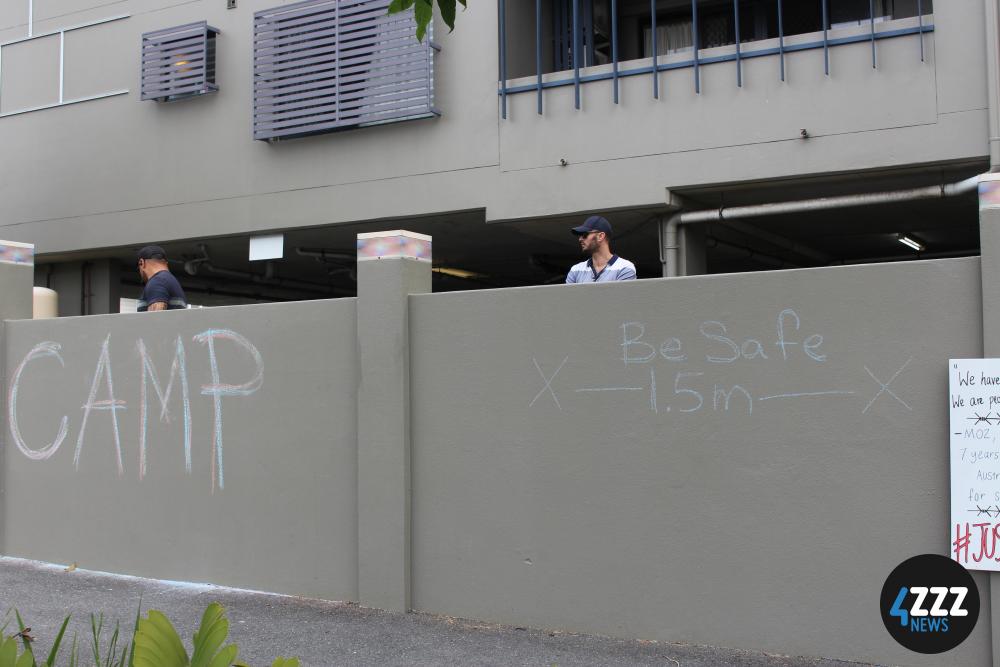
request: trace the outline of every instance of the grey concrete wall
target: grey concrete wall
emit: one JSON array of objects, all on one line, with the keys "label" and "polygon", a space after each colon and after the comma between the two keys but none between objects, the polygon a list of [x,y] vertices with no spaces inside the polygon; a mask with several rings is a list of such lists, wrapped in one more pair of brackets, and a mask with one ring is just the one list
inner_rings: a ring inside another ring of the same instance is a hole
[{"label": "grey concrete wall", "polygon": [[[546,91],[544,116],[536,115],[534,94],[511,96],[508,120],[498,120],[495,4],[474,4],[459,14],[454,34],[439,25],[436,36],[443,49],[435,61],[436,102],[444,114],[440,119],[378,127],[269,145],[251,140],[251,15],[277,0],[241,0],[234,11],[215,1],[136,0],[109,5],[102,0],[35,0],[35,34],[127,12],[128,19],[68,34],[66,44],[66,95],[70,97],[126,87],[130,94],[0,119],[0,149],[14,158],[0,163],[0,184],[18,197],[0,197],[0,236],[36,242],[40,254],[160,241],[485,208],[488,221],[664,204],[664,188],[690,185],[986,158],[989,144],[983,2],[939,2],[934,16],[935,32],[924,36],[927,60],[920,62],[917,36],[879,41],[879,70],[872,70],[867,43],[832,48],[832,74],[824,77],[821,50],[787,54],[788,81],[779,82],[777,56],[744,62],[744,87],[736,88],[734,63],[704,66],[702,95],[694,94],[691,69],[663,74],[661,100],[653,100],[649,76],[623,78],[621,104],[614,105],[607,81],[583,85],[583,110],[574,110],[572,86]],[[137,79],[140,34],[146,31],[203,19],[222,30],[218,43],[218,94],[166,105],[138,101]],[[4,110],[52,94],[52,55],[27,53],[45,44],[4,47]],[[12,0],[0,9],[0,42],[26,36],[27,0]],[[535,34],[510,34],[511,53],[532,53]],[[797,138],[803,126],[814,135],[808,142]]]},{"label": "grey concrete wall", "polygon": [[[190,581],[203,581],[332,599],[357,600],[357,546],[356,307],[354,299],[6,323],[5,351],[9,391],[3,422],[3,553],[103,570]],[[189,437],[190,467],[185,451]]]},{"label": "grey concrete wall", "polygon": [[[418,610],[534,626],[896,664],[984,665],[990,662],[990,612],[986,604],[975,633],[957,650],[944,656],[922,656],[897,646],[882,626],[878,599],[886,575],[903,560],[918,553],[949,553],[948,506],[947,359],[982,356],[980,260],[964,259],[568,287],[559,286],[411,297],[412,382],[413,606]],[[983,601],[990,599],[987,578],[976,573]]]}]

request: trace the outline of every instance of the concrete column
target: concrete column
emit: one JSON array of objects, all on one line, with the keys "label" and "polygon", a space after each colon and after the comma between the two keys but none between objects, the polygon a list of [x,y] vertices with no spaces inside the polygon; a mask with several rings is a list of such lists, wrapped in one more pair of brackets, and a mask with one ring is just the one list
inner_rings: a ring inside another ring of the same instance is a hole
[{"label": "concrete column", "polygon": [[410,607],[410,535],[411,511],[408,294],[431,292],[431,237],[405,231],[358,234],[358,285],[357,322],[361,375],[358,396],[358,569],[359,598],[362,605],[397,611],[408,611]]},{"label": "concrete column", "polygon": [[686,276],[707,274],[707,255],[706,228],[704,224],[695,224],[693,225],[681,225],[678,231],[679,259],[679,275]]},{"label": "concrete column", "polygon": [[992,171],[1000,170],[1000,8],[997,0],[983,0],[985,5],[985,18],[984,25],[986,33],[987,90],[988,94],[990,162]]},{"label": "concrete column", "polygon": [[[32,245],[12,242],[0,241],[0,378],[6,378],[5,329],[4,320],[27,319],[32,318],[33,300],[33,280],[34,274],[33,261],[34,249]],[[4,518],[6,513],[5,498],[5,472],[4,457],[10,444],[6,414],[0,421],[0,554],[4,553],[5,523]],[[6,382],[0,382],[0,405],[6,406]]]}]

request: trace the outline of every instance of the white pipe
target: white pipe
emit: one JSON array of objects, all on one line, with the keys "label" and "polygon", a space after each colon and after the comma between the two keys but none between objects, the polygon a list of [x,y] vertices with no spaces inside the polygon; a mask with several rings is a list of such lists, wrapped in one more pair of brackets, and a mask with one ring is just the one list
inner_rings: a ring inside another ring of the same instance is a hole
[{"label": "white pipe", "polygon": [[989,126],[990,164],[991,170],[997,170],[1000,166],[1000,11],[998,11],[996,0],[984,0],[985,10],[985,21],[987,80],[988,110]]},{"label": "white pipe", "polygon": [[782,214],[807,212],[851,207],[951,197],[975,191],[978,187],[979,175],[957,182],[904,190],[851,195],[707,210],[674,213],[665,222],[661,220],[662,232],[662,248],[663,274],[666,278],[678,276],[679,257],[678,227],[683,224],[706,222],[716,222]]}]

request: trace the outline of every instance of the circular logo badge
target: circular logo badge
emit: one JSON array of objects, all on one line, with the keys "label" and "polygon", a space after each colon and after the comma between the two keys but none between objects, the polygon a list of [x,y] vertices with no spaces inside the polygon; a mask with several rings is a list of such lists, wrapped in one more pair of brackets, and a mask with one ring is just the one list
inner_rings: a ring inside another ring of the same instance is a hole
[{"label": "circular logo badge", "polygon": [[955,648],[969,636],[977,623],[980,607],[978,588],[967,570],[949,557],[933,554],[925,554],[908,559],[895,568],[886,580],[881,593],[881,615],[886,628],[896,641],[909,650],[925,654],[938,654]]}]

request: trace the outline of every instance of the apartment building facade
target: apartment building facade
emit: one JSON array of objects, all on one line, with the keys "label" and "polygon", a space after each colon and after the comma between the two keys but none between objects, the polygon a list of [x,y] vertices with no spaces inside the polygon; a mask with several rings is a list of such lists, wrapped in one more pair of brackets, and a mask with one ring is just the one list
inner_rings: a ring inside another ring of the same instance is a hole
[{"label": "apartment building facade", "polygon": [[[135,249],[152,242],[166,247],[192,302],[208,305],[353,295],[355,234],[404,227],[434,236],[435,291],[559,282],[576,256],[568,228],[589,213],[603,213],[615,224],[617,251],[635,261],[642,277],[979,254],[976,198],[969,188],[947,186],[989,170],[998,160],[996,0],[814,0],[652,0],[501,0],[499,4],[470,2],[451,33],[439,22],[421,45],[409,24],[385,17],[386,2],[242,0],[11,0],[0,10],[0,238],[36,245],[36,284],[58,290],[62,315],[117,312],[120,297],[136,296]],[[250,262],[251,237],[282,234],[282,258]],[[768,205],[833,198],[841,204],[781,211]],[[667,229],[675,213],[700,211],[705,221]],[[725,212],[755,205],[751,218],[728,219]],[[871,198],[872,193],[912,192],[921,187],[923,196]]]}]

